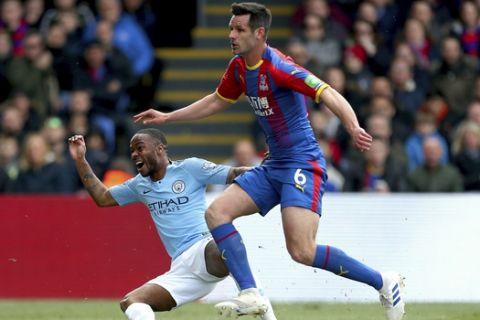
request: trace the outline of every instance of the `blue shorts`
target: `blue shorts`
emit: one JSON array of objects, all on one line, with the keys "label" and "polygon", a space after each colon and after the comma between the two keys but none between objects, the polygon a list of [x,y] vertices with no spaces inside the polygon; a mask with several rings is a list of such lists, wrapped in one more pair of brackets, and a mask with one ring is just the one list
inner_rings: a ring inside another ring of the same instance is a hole
[{"label": "blue shorts", "polygon": [[264,216],[276,205],[280,204],[282,209],[292,206],[306,208],[321,215],[321,206],[327,178],[324,158],[302,162],[282,162],[280,166],[278,161],[275,161],[275,165],[268,165],[269,161],[262,165],[246,172],[235,179],[235,181],[252,199],[260,210],[260,214]]}]

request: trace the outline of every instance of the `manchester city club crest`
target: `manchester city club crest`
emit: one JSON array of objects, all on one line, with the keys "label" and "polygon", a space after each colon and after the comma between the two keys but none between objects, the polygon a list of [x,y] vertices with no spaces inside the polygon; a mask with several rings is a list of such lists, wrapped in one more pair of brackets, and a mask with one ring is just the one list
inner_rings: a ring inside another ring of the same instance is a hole
[{"label": "manchester city club crest", "polygon": [[172,185],[172,191],[177,194],[178,194],[184,191],[185,189],[185,185],[184,181],[180,180],[176,180]]}]

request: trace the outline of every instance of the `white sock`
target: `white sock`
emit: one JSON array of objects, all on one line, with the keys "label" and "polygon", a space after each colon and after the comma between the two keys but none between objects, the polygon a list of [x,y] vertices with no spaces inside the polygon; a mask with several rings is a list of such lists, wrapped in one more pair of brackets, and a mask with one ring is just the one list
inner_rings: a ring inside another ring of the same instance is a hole
[{"label": "white sock", "polygon": [[142,303],[133,303],[126,309],[125,314],[129,320],[155,320],[155,315],[152,309],[148,304]]}]

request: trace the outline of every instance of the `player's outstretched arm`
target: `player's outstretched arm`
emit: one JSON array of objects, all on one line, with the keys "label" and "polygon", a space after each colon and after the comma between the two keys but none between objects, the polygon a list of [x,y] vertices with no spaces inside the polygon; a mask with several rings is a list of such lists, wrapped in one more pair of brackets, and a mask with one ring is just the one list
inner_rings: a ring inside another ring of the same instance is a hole
[{"label": "player's outstretched arm", "polygon": [[342,122],[353,139],[355,147],[362,151],[369,150],[372,142],[372,137],[359,125],[357,117],[353,109],[347,100],[333,88],[329,87],[324,90],[321,95],[321,99],[325,104]]},{"label": "player's outstretched arm", "polygon": [[215,113],[222,111],[228,107],[231,104],[221,99],[220,99],[216,93],[213,93],[183,108],[167,113],[162,112],[152,109],[147,110],[133,116],[134,122],[141,123],[146,125],[151,124],[161,124],[169,122],[195,120],[207,117]]},{"label": "player's outstretched arm", "polygon": [[118,204],[113,198],[105,185],[100,181],[91,168],[85,157],[86,153],[86,145],[83,136],[79,135],[75,135],[68,139],[69,148],[70,154],[75,163],[77,171],[85,188],[99,207],[116,206]]}]

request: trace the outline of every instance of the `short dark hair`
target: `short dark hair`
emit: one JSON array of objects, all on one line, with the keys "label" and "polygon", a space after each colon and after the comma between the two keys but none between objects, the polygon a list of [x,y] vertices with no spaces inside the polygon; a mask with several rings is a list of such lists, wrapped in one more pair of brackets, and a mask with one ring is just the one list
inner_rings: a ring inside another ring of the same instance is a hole
[{"label": "short dark hair", "polygon": [[165,134],[161,131],[157,129],[153,128],[146,128],[138,131],[137,130],[137,134],[146,134],[148,135],[158,142],[166,146],[168,145],[167,140]]},{"label": "short dark hair", "polygon": [[234,15],[250,15],[249,25],[253,32],[260,27],[264,27],[265,31],[265,38],[267,38],[269,30],[271,25],[272,17],[271,11],[266,7],[262,4],[254,2],[244,2],[240,3],[233,3],[231,6],[231,13]]}]

